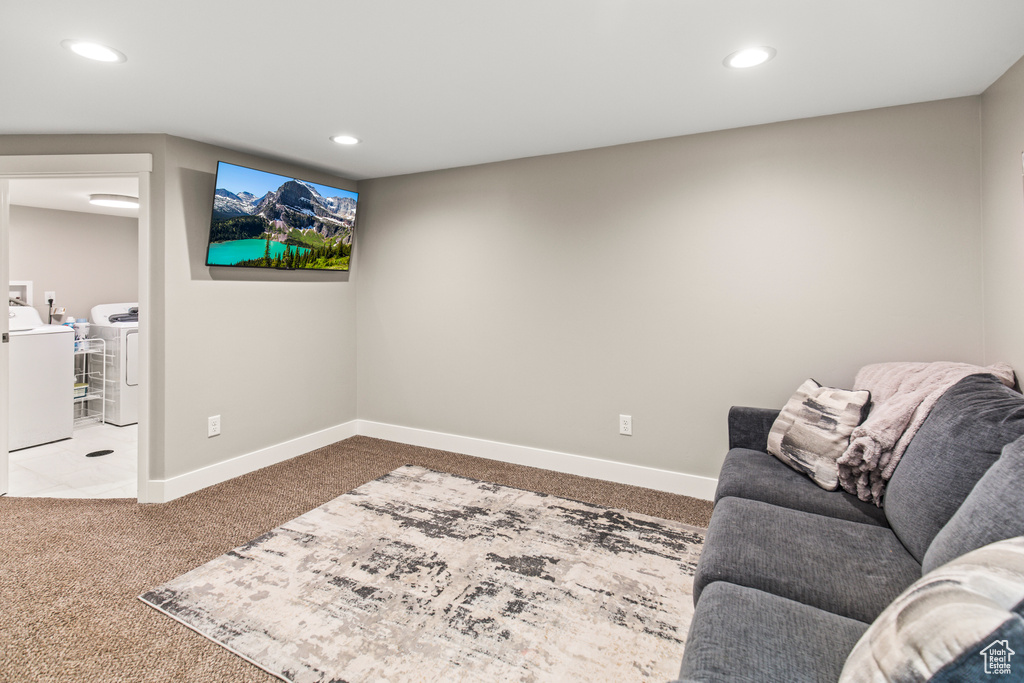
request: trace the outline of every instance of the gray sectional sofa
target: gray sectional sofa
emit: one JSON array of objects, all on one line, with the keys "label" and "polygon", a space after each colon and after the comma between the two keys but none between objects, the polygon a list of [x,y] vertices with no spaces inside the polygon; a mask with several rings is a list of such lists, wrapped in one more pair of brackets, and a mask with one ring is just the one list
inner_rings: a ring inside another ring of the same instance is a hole
[{"label": "gray sectional sofa", "polygon": [[[887,487],[882,509],[842,491],[828,492],[767,453],[767,436],[778,411],[735,407],[729,413],[729,451],[721,471],[712,516],[694,582],[695,611],[680,672],[680,681],[837,681],[851,650],[879,614],[912,583],[946,562],[994,541],[1024,535],[1024,396],[988,375],[971,375],[942,394],[906,450]],[[1024,673],[1024,650],[1019,669]]]}]

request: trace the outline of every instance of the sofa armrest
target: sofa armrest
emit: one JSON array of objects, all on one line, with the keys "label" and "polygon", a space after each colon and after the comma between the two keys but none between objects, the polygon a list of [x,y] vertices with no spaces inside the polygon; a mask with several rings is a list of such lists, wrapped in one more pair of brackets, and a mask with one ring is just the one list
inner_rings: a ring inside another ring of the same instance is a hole
[{"label": "sofa armrest", "polygon": [[729,448],[744,448],[766,452],[768,436],[772,426],[781,411],[776,409],[770,409],[736,406],[732,406],[728,413]]}]

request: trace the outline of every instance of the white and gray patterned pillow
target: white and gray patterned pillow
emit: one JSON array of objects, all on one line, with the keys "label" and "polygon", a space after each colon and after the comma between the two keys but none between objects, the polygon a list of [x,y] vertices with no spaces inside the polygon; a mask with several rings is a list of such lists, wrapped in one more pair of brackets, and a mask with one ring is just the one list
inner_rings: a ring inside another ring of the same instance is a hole
[{"label": "white and gray patterned pillow", "polygon": [[822,488],[832,491],[838,488],[838,468],[836,461],[846,449],[852,432],[866,417],[871,396],[869,391],[852,391],[822,386],[812,379],[807,379],[789,400],[772,426],[768,439],[768,451],[792,468],[807,475]]},{"label": "white and gray patterned pillow", "polygon": [[958,683],[989,680],[1020,681],[1024,675],[1024,540],[1022,536],[993,543],[968,553],[930,572],[910,586],[885,609],[863,635],[848,656],[839,683],[872,682]]}]

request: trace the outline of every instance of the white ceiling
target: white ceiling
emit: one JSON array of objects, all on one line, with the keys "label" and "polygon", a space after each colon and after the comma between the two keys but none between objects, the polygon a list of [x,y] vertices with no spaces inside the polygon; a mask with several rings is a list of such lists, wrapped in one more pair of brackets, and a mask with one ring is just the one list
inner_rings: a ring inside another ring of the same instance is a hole
[{"label": "white ceiling", "polygon": [[[1024,1],[1016,0],[436,0],[250,0],[243,2],[121,0],[6,2],[0,24],[0,133],[169,133],[361,179],[616,144],[791,119],[978,94],[1024,55]],[[114,65],[85,61],[59,46],[64,38],[94,39],[121,50],[129,60]],[[723,68],[722,58],[743,46],[775,46],[779,55],[766,65],[745,72]],[[357,135],[363,144],[347,148],[330,143],[328,137],[341,133]]]},{"label": "white ceiling", "polygon": [[10,180],[10,203],[14,205],[128,217],[138,217],[138,208],[130,209],[96,206],[89,203],[90,194],[112,194],[138,197],[138,177],[126,177],[82,176],[84,177],[17,179]]}]

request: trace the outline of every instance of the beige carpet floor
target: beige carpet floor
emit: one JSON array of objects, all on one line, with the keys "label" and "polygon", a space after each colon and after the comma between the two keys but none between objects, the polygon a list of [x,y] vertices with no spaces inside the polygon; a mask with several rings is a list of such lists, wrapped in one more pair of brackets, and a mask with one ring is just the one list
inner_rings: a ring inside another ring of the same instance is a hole
[{"label": "beige carpet floor", "polygon": [[194,568],[303,513],[406,463],[510,486],[633,511],[706,527],[711,513],[711,503],[672,494],[363,437],[355,437],[158,506],[140,505],[129,499],[82,500],[0,497],[0,681],[122,681],[162,683],[170,681],[266,682],[278,680],[136,599],[140,593]]}]

